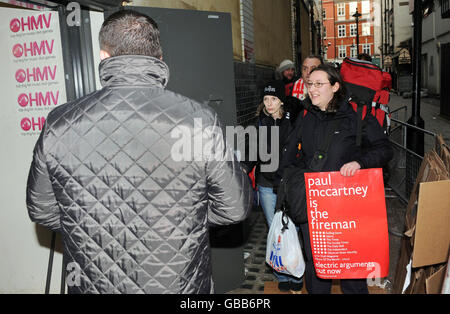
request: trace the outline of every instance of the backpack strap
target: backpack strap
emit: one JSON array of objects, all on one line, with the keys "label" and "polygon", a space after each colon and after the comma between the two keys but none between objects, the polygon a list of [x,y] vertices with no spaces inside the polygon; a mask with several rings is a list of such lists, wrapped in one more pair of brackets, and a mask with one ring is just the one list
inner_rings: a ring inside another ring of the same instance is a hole
[{"label": "backpack strap", "polygon": [[[357,106],[357,126],[356,139],[356,143],[357,147],[359,147],[361,146],[362,138],[362,130],[363,112],[363,106]],[[367,108],[366,106],[365,108]]]},{"label": "backpack strap", "polygon": [[349,99],[349,102],[353,109],[356,111],[357,115],[356,136],[356,143],[357,147],[360,147],[362,142],[362,133],[363,123],[366,116],[368,112],[368,108],[366,104],[359,102],[357,98],[353,97]]}]

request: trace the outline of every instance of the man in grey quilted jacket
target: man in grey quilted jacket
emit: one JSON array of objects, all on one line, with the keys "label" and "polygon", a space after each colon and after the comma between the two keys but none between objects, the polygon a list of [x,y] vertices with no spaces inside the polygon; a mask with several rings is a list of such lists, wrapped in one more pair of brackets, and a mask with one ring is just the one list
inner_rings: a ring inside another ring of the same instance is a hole
[{"label": "man in grey quilted jacket", "polygon": [[[216,113],[202,104],[164,89],[169,79],[169,69],[163,61],[156,22],[146,16],[127,9],[112,15],[104,21],[99,35],[101,52],[100,75],[103,88],[82,98],[57,107],[49,115],[35,147],[27,185],[27,208],[31,220],[62,234],[65,256],[72,269],[68,293],[212,293],[213,289],[208,228],[210,224],[223,225],[236,223],[245,219],[251,205],[251,187],[232,151],[225,142]],[[200,157],[195,149],[180,154],[173,146],[189,147],[197,145],[199,120],[201,124],[202,153]]]}]

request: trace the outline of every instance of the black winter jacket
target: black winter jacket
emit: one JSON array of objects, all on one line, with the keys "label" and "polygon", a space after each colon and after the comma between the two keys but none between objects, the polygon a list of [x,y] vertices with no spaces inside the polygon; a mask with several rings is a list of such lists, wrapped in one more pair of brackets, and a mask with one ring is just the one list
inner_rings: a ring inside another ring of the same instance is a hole
[{"label": "black winter jacket", "polygon": [[319,144],[319,139],[324,139],[328,123],[335,119],[342,120],[331,141],[326,162],[322,171],[339,171],[342,166],[348,162],[355,161],[359,163],[362,169],[383,167],[393,156],[393,151],[389,141],[375,117],[369,113],[365,115],[362,124],[362,140],[360,148],[356,144],[357,122],[359,118],[357,113],[347,101],[342,101],[336,113],[326,113],[311,104],[309,98],[305,103],[308,109],[306,114],[301,113],[297,123],[297,133],[301,125],[301,133],[295,141],[291,143],[291,146],[296,146],[301,142],[301,156],[298,165],[303,168],[307,168],[314,156]]},{"label": "black winter jacket", "polygon": [[[277,188],[283,172],[284,168],[295,162],[295,152],[292,152],[293,148],[288,145],[295,136],[294,132],[297,118],[298,118],[300,109],[300,104],[294,103],[290,103],[284,106],[285,113],[281,119],[275,119],[263,110],[261,112],[255,124],[257,131],[258,138],[257,142],[258,152],[256,161],[249,160],[248,151],[249,153],[249,146],[248,137],[246,140],[246,155],[245,160],[241,163],[248,173],[256,166],[255,177],[256,175],[256,183],[261,186]],[[272,172],[267,172],[261,171],[261,165],[272,163],[272,160],[264,161],[259,151],[260,145],[260,133],[259,131],[261,127],[267,127],[267,154],[271,155],[272,147],[276,147],[271,140],[271,127],[277,127],[279,131],[278,143],[279,157],[277,170]]]}]

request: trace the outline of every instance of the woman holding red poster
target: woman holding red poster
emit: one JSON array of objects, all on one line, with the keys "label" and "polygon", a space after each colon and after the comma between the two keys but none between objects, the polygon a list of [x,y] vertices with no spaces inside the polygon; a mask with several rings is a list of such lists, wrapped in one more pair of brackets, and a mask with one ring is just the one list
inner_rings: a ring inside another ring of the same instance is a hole
[{"label": "woman holding red poster", "polygon": [[[354,176],[359,169],[376,168],[384,166],[394,155],[388,139],[375,118],[370,114],[365,114],[367,108],[355,111],[347,96],[343,82],[338,72],[334,67],[327,65],[321,65],[312,71],[306,85],[308,89],[309,99],[306,100],[305,113],[300,115],[298,122],[301,132],[297,143],[301,143],[301,150],[300,167],[306,169],[311,168],[311,164],[318,160],[323,163],[322,172],[339,171],[342,176]],[[304,241],[306,257],[306,268],[305,277],[306,287],[309,293],[330,293],[332,281],[328,279],[321,279],[317,276],[313,261],[308,223],[300,225]],[[341,288],[344,293],[368,293],[366,279],[341,279]],[[325,152],[323,141],[328,142]],[[331,136],[331,141],[325,140]]]}]

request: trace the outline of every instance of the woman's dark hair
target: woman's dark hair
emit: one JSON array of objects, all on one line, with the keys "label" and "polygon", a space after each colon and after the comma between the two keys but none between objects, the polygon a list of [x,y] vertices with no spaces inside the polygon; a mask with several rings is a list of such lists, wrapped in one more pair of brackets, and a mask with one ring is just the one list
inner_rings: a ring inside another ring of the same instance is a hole
[{"label": "woman's dark hair", "polygon": [[111,56],[128,55],[141,55],[150,56],[158,58],[162,57],[162,51],[160,43],[160,35],[158,27],[155,21],[146,15],[130,10],[121,10],[109,16],[103,23],[99,35],[100,48],[108,52]]},{"label": "woman's dark hair", "polygon": [[342,79],[337,69],[330,65],[326,64],[322,64],[310,71],[310,76],[314,72],[318,71],[322,71],[326,73],[329,81],[332,86],[339,82],[339,89],[335,92],[333,97],[327,106],[326,112],[335,112],[339,109],[339,105],[342,100],[346,98],[346,92],[344,84]]}]

